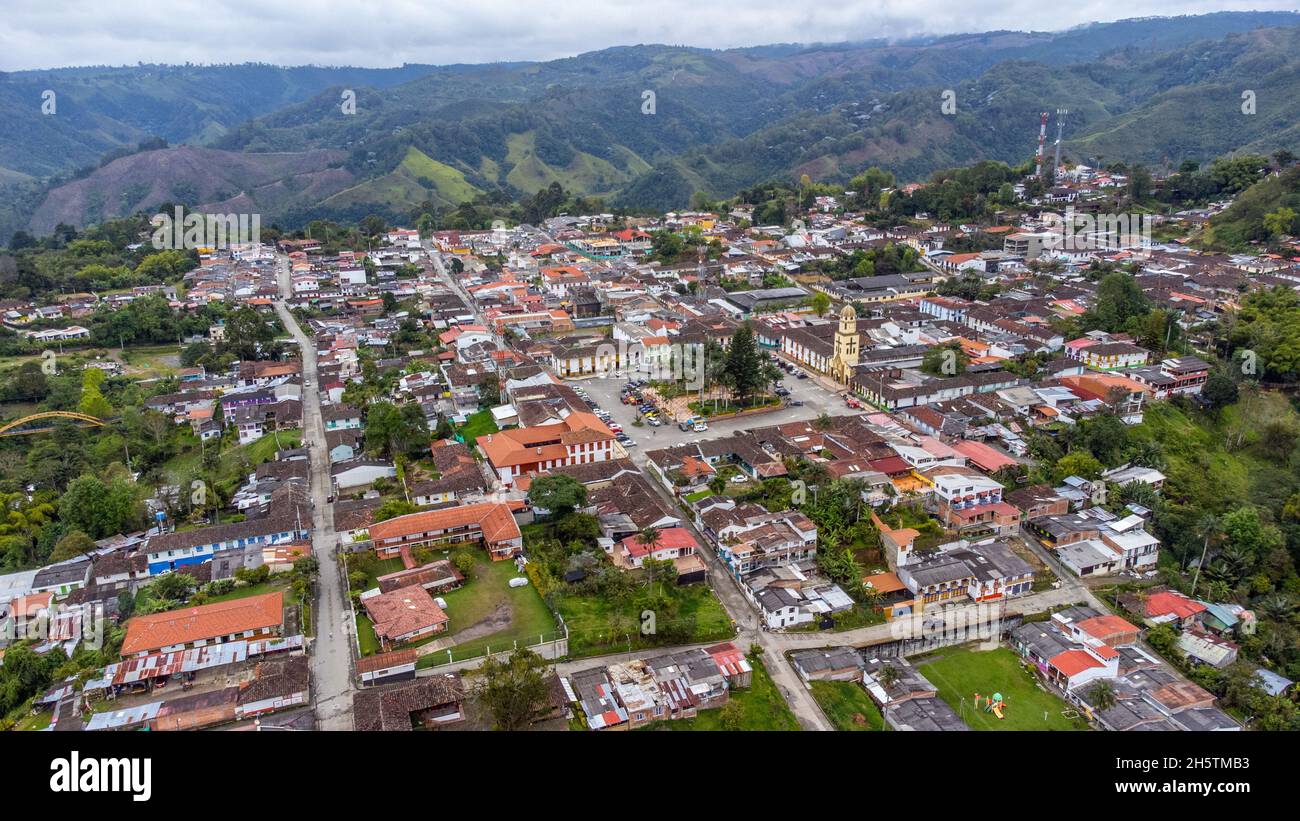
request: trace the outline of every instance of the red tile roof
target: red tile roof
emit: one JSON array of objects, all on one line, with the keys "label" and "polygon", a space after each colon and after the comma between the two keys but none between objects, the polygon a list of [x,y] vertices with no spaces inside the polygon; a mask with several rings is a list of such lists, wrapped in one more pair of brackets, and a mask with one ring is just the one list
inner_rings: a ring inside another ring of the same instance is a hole
[{"label": "red tile roof", "polygon": [[195,641],[279,627],[283,622],[283,593],[276,592],[250,597],[132,618],[120,651],[125,656]]}]

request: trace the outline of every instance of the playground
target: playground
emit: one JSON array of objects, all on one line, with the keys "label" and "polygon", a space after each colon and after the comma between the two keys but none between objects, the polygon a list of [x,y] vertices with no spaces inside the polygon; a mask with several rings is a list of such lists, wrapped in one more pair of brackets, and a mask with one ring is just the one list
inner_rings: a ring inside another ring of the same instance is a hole
[{"label": "playground", "polygon": [[1005,647],[987,651],[979,651],[969,648],[951,648],[917,661],[918,671],[936,686],[939,696],[974,730],[1086,730],[1086,724],[1070,706],[1053,693],[1042,688],[1017,655]]}]

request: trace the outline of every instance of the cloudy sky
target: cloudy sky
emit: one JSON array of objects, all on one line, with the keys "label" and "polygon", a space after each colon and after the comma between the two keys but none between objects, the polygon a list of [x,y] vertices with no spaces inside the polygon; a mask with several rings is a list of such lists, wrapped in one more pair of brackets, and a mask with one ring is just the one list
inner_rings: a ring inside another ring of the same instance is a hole
[{"label": "cloudy sky", "polygon": [[790,0],[740,0],[718,3],[683,0],[262,0],[173,0],[157,3],[72,0],[3,0],[0,4],[0,70],[108,64],[259,61],[283,65],[301,64],[379,66],[557,58],[615,45],[658,43],[720,48],[781,42],[830,42],[1002,29],[1057,30],[1084,23],[1130,17],[1203,13],[1218,10],[1280,10],[1295,7],[1295,0],[1153,0],[1119,5],[1110,0],[1081,0],[1071,3],[1036,0],[841,0],[828,4]]}]

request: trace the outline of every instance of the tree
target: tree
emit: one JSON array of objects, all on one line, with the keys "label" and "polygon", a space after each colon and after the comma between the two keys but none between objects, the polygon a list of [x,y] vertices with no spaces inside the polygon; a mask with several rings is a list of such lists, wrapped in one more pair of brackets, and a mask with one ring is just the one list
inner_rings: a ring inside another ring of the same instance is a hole
[{"label": "tree", "polygon": [[1057,462],[1055,467],[1058,478],[1062,480],[1072,475],[1091,480],[1098,479],[1103,469],[1101,463],[1089,452],[1082,450],[1077,450],[1062,456]]},{"label": "tree", "polygon": [[106,483],[97,476],[87,473],[73,480],[59,501],[59,518],[66,526],[82,531],[93,539],[98,539],[123,532],[131,522],[139,522],[142,516],[134,485],[127,480],[119,478]]},{"label": "tree", "polygon": [[72,530],[57,542],[49,558],[49,562],[59,562],[81,556],[88,556],[96,547],[95,542],[87,534],[80,530]]},{"label": "tree", "polygon": [[525,729],[549,707],[549,690],[545,674],[548,665],[545,659],[525,647],[514,651],[508,658],[499,660],[489,656],[480,668],[481,680],[474,693],[477,699],[492,717],[494,729],[505,731]]},{"label": "tree", "polygon": [[821,317],[825,315],[831,306],[831,298],[825,293],[819,291],[812,296],[810,300],[810,305],[817,316]]},{"label": "tree", "polygon": [[1122,331],[1131,317],[1145,316],[1150,307],[1150,303],[1132,275],[1121,271],[1113,271],[1102,278],[1098,286],[1096,304],[1087,316],[1090,324],[1112,333]]},{"label": "tree", "polygon": [[533,507],[549,511],[553,517],[557,518],[585,505],[587,500],[587,488],[568,474],[556,474],[535,479],[530,486],[527,496],[528,501]]},{"label": "tree", "polygon": [[944,345],[936,346],[927,350],[923,357],[921,368],[925,373],[936,376],[954,376],[964,373],[969,363],[969,358],[957,342]]},{"label": "tree", "polygon": [[370,404],[366,412],[365,436],[366,446],[370,452],[381,453],[390,457],[418,452],[424,453],[430,437],[419,404],[410,403],[399,408],[390,402],[382,401]]},{"label": "tree", "polygon": [[1274,211],[1266,213],[1263,219],[1263,223],[1270,236],[1280,237],[1295,234],[1296,214],[1294,209],[1287,207],[1280,207]]},{"label": "tree", "polygon": [[156,600],[179,603],[185,601],[196,587],[196,579],[187,573],[179,572],[170,572],[160,576],[149,585],[149,591]]},{"label": "tree", "polygon": [[655,547],[659,541],[662,535],[659,529],[653,526],[647,526],[637,535],[636,539],[638,543],[647,548],[650,553],[653,553]]},{"label": "tree", "polygon": [[256,360],[261,356],[267,345],[273,341],[275,333],[273,328],[255,308],[245,305],[234,310],[226,318],[226,330],[221,345],[222,349],[243,360]]},{"label": "tree", "polygon": [[1105,680],[1099,680],[1088,692],[1088,698],[1094,708],[1099,711],[1104,711],[1114,707],[1117,702],[1117,695],[1112,682]]},{"label": "tree", "polygon": [[753,331],[749,324],[745,323],[738,328],[733,335],[727,353],[723,373],[723,380],[730,386],[732,394],[743,408],[749,398],[759,392],[763,386],[762,357],[759,352]]},{"label": "tree", "polygon": [[386,501],[374,510],[372,521],[377,523],[416,512],[419,508],[412,503],[400,498],[393,498]]},{"label": "tree", "polygon": [[901,675],[898,669],[892,664],[885,664],[879,670],[876,677],[883,688],[887,691],[895,685],[900,680]]},{"label": "tree", "polygon": [[1208,376],[1206,382],[1202,387],[1201,395],[1209,404],[1212,410],[1216,410],[1236,402],[1239,395],[1237,385],[1230,377],[1215,371]]}]

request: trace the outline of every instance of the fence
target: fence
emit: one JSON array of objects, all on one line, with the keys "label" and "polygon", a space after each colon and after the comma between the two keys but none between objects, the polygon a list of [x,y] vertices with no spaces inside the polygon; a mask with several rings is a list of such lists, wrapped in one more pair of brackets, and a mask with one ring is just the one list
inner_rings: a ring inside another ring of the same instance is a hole
[{"label": "fence", "polygon": [[[462,669],[479,667],[487,657],[503,659],[522,647],[528,649],[546,659],[555,661],[568,655],[568,642],[569,638],[567,626],[561,623],[561,629],[538,635],[536,642],[530,643],[517,641],[504,642],[502,646],[484,645],[482,649],[475,648],[458,654],[456,647],[432,652],[421,658],[417,665],[416,676],[428,676],[447,671],[451,668]],[[425,659],[441,659],[436,663],[424,665]]]}]

